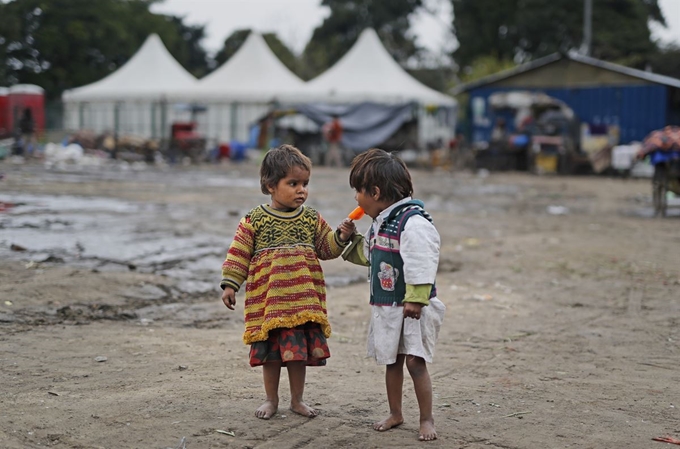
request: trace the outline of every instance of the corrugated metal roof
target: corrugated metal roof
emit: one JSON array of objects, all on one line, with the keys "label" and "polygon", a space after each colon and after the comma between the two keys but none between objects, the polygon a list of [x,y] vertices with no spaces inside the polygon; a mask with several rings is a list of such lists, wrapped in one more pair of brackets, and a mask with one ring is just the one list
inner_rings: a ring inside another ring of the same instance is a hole
[{"label": "corrugated metal roof", "polygon": [[555,53],[498,73],[484,77],[478,80],[468,83],[462,84],[451,89],[450,92],[455,95],[483,86],[507,79],[538,68],[561,60],[565,58],[584,64],[623,74],[632,77],[641,79],[650,82],[678,88],[680,88],[680,79],[670,77],[635,69],[589,57],[580,54],[576,52],[570,52],[566,54]]}]

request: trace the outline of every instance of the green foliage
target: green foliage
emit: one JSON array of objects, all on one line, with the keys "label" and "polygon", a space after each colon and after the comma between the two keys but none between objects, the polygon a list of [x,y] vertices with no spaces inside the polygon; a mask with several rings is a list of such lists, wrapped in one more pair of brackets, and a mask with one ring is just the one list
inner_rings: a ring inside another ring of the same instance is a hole
[{"label": "green foliage", "polygon": [[653,71],[660,74],[680,79],[680,46],[676,45],[672,45],[667,47],[662,48],[650,56],[650,65]]},{"label": "green foliage", "polygon": [[517,65],[512,61],[499,59],[495,56],[491,55],[483,55],[474,60],[470,65],[464,68],[460,76],[461,82],[466,83],[506,70],[511,69]]},{"label": "green foliage", "polygon": [[63,90],[91,83],[102,78],[120,67],[132,56],[151,33],[157,33],[173,56],[190,71],[197,75],[204,73],[207,67],[206,54],[199,44],[204,34],[203,27],[186,27],[179,18],[153,14],[148,10],[152,0],[16,0],[2,6],[0,17],[0,84],[30,83],[40,85],[46,90],[48,98],[58,97]]},{"label": "green foliage", "polygon": [[223,64],[234,55],[246,40],[251,31],[250,29],[241,29],[233,32],[225,41],[222,48],[216,54],[214,58],[215,62],[218,67]]},{"label": "green foliage", "polygon": [[[454,54],[457,63],[465,68],[480,56],[495,54],[499,59],[522,62],[557,52],[564,52],[581,47],[583,39],[583,16],[584,0],[451,0],[454,8],[454,30],[460,45]],[[642,68],[649,62],[649,55],[655,51],[656,45],[652,40],[648,22],[655,21],[665,25],[663,16],[656,0],[593,0],[593,26],[591,56],[601,59]]]},{"label": "green foliage", "polygon": [[371,27],[376,30],[386,48],[398,62],[403,64],[410,58],[418,55],[419,51],[413,36],[409,32],[409,16],[422,6],[422,0],[323,0],[322,5],[330,7],[331,14],[315,29],[312,38],[302,54],[303,78],[310,79],[320,74],[340,59],[351,47],[365,28]]}]

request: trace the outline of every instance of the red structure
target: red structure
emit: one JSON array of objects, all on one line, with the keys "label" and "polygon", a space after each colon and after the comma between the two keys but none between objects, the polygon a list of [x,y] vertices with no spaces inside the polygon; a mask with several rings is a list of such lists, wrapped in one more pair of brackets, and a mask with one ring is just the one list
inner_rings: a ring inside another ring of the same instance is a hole
[{"label": "red structure", "polygon": [[[32,115],[35,125],[35,131],[36,135],[41,135],[45,128],[45,109],[44,90],[40,87],[36,85],[24,84],[18,84],[9,88],[4,109],[0,109],[0,128],[3,127],[2,116],[6,117],[4,124],[9,134],[14,132],[23,113],[26,108],[31,109]],[[2,98],[0,100],[0,108],[3,108]]]},{"label": "red structure", "polygon": [[9,89],[4,87],[0,87],[0,139],[7,137],[11,134],[11,128],[9,127],[8,120],[9,112],[8,105],[8,101]]}]

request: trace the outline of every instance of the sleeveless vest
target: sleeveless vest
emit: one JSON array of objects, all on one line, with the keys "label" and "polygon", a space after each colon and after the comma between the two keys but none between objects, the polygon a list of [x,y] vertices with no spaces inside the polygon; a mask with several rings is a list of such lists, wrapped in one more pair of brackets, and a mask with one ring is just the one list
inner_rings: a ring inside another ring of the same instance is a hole
[{"label": "sleeveless vest", "polygon": [[[403,260],[400,254],[400,239],[404,226],[409,218],[415,215],[421,215],[432,223],[432,218],[423,208],[424,204],[418,200],[413,200],[399,206],[393,210],[380,226],[376,236],[372,227],[369,233],[369,252],[370,266],[369,270],[371,290],[370,305],[393,306],[401,306],[406,292],[406,286],[403,275]],[[429,298],[436,297],[436,288],[433,284]]]}]

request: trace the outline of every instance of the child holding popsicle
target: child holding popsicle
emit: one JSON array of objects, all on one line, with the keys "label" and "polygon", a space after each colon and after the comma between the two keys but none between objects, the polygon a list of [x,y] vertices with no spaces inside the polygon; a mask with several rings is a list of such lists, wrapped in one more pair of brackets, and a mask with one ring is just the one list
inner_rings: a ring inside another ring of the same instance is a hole
[{"label": "child holding popsicle", "polygon": [[440,237],[421,201],[412,199],[413,188],[410,175],[403,161],[381,149],[371,149],[353,159],[350,174],[350,186],[356,190],[355,198],[359,205],[339,227],[340,233],[351,234],[354,228],[353,220],[359,220],[364,212],[374,220],[365,236],[353,235],[351,244],[343,253],[344,260],[370,267],[370,302],[372,309],[368,335],[368,355],[387,367],[385,376],[390,413],[388,417],[373,424],[376,431],[385,431],[403,423],[402,406],[403,368],[405,363],[413,382],[420,413],[419,440],[429,441],[437,438],[432,409],[432,386],[426,363],[431,363],[437,338],[446,306],[436,297],[435,278],[439,259]]},{"label": "child holding popsicle", "polygon": [[319,412],[303,402],[303,396],[307,366],[324,366],[330,354],[326,339],[330,336],[331,330],[327,315],[324,276],[319,261],[339,257],[346,246],[353,231],[335,232],[315,209],[303,205],[307,199],[311,168],[311,161],[293,146],[283,145],[269,151],[263,159],[260,170],[261,191],[271,196],[271,202],[254,208],[241,219],[234,238],[222,267],[222,300],[229,309],[234,310],[236,302],[235,296],[242,283],[246,282],[244,343],[250,344],[250,366],[263,366],[263,376],[266,401],[254,412],[258,418],[269,419],[277,412],[279,400],[278,391],[281,368],[287,367],[291,396],[290,409],[306,417],[315,417]]}]

